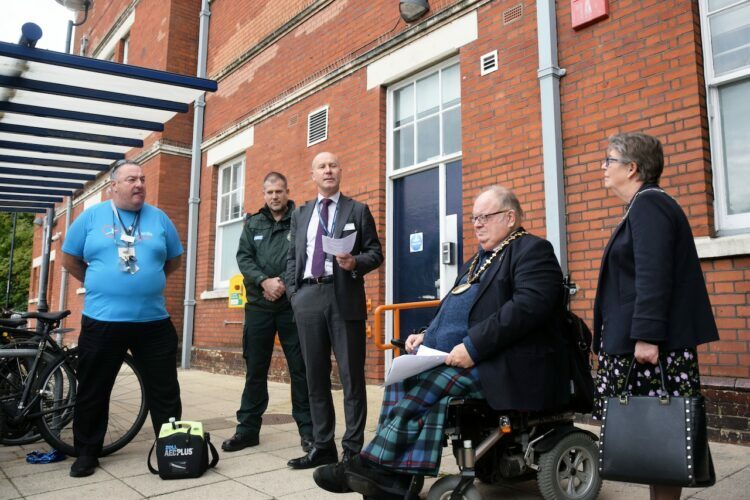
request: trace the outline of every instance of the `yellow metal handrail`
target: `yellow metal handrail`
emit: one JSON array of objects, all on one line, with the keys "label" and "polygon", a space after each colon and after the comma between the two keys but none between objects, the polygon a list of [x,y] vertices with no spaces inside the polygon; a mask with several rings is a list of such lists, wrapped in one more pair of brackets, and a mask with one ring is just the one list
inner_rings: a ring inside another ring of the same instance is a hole
[{"label": "yellow metal handrail", "polygon": [[[393,331],[397,333],[400,329],[400,310],[435,307],[440,304],[441,300],[431,300],[427,301],[401,303],[397,304],[381,305],[374,310],[373,342],[376,347],[381,350],[385,350],[394,349],[394,346],[390,344],[383,344],[383,318],[386,311],[393,311]],[[398,351],[394,351],[394,356],[398,356]]]}]

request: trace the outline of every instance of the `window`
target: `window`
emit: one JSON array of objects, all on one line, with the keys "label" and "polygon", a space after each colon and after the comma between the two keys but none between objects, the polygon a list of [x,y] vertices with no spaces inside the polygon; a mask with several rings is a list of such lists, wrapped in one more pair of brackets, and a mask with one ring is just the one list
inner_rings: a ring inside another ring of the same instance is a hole
[{"label": "window", "polygon": [[750,0],[701,0],[702,26],[711,138],[716,200],[717,228],[722,232],[734,232],[750,229],[750,123],[747,119],[750,114],[750,17]]},{"label": "window", "polygon": [[219,173],[217,204],[217,221],[214,278],[214,289],[228,288],[230,277],[240,272],[236,260],[236,254],[244,222],[243,200],[244,194],[244,159],[236,158],[219,167]]},{"label": "window", "polygon": [[436,163],[450,156],[460,154],[461,148],[461,116],[460,73],[458,63],[453,62],[427,71],[407,81],[399,84],[389,91],[390,164],[394,170],[420,165]]}]

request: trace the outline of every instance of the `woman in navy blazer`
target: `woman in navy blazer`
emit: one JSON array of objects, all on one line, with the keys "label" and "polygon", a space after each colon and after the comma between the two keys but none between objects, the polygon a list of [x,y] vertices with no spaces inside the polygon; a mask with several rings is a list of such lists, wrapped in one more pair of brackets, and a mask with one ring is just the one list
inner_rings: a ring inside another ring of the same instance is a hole
[{"label": "woman in navy blazer", "polygon": [[[610,137],[603,165],[605,187],[627,204],[625,214],[613,233],[603,255],[594,308],[594,348],[599,354],[594,415],[600,418],[604,399],[618,394],[626,382],[625,378],[633,358],[637,361],[634,374],[627,383],[629,393],[639,395],[658,395],[661,391],[661,384],[656,365],[660,360],[666,376],[667,390],[671,395],[695,396],[701,392],[696,346],[719,338],[692,233],[686,216],[676,201],[657,185],[664,165],[662,146],[656,138],[640,133],[625,133]],[[681,488],[652,484],[651,499],[679,499]]]}]

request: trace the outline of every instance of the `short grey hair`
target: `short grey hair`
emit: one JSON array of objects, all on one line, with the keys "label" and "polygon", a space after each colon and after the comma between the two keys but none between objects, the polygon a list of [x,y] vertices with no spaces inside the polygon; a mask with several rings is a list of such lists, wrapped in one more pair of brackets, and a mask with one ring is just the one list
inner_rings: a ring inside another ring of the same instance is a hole
[{"label": "short grey hair", "polygon": [[109,181],[116,181],[116,173],[122,166],[130,164],[135,165],[140,167],[140,164],[133,160],[126,159],[122,159],[115,162],[112,166],[109,175]]},{"label": "short grey hair", "polygon": [[609,139],[608,149],[612,149],[618,152],[622,156],[624,160],[636,163],[639,180],[645,183],[658,183],[664,168],[664,158],[662,146],[659,140],[652,136],[642,133],[622,133],[611,136]]},{"label": "short grey hair", "polygon": [[482,190],[477,197],[477,198],[485,193],[490,193],[494,194],[501,208],[512,210],[516,213],[516,220],[520,223],[524,216],[523,210],[517,197],[512,190],[500,185],[492,185]]}]

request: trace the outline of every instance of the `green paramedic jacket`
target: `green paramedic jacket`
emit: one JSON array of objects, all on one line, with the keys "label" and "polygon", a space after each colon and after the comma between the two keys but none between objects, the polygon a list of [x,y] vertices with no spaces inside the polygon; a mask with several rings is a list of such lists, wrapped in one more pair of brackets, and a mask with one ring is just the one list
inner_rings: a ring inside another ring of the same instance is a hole
[{"label": "green paramedic jacket", "polygon": [[266,204],[256,213],[248,216],[243,229],[236,256],[240,272],[242,273],[247,298],[246,309],[277,310],[289,307],[288,300],[284,294],[276,302],[270,302],[263,298],[261,282],[267,278],[280,277],[283,281],[286,268],[287,254],[290,241],[290,233],[291,215],[295,207],[294,201],[289,200],[287,211],[281,220],[276,222]]}]

